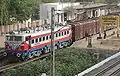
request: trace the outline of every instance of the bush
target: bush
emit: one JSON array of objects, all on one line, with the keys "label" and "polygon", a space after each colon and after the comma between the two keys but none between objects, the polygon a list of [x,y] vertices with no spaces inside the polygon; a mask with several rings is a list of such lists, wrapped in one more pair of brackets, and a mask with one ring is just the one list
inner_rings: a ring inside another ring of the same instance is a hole
[{"label": "bush", "polygon": [[[91,52],[87,51],[84,49],[83,49],[68,48],[64,49],[61,49],[56,52],[55,62],[56,76],[73,76],[79,73],[93,65],[97,63],[98,63],[98,61],[95,57]],[[29,63],[25,65],[21,66],[8,70],[3,74],[6,76],[39,76],[44,72],[46,72],[48,76],[49,74],[50,76],[50,67],[51,63],[50,61],[50,57],[46,60],[40,60]]]}]

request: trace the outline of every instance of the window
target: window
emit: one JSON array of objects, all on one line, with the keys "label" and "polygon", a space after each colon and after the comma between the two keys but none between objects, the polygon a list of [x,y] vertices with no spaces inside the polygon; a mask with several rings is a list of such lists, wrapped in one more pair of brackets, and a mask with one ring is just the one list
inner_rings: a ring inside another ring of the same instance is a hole
[{"label": "window", "polygon": [[10,41],[22,41],[22,36],[6,36],[7,40]]},{"label": "window", "polygon": [[45,37],[43,37],[43,42],[45,39]]},{"label": "window", "polygon": [[58,34],[56,32],[56,37],[58,37]]},{"label": "window", "polygon": [[65,30],[64,35],[66,35],[66,31]]},{"label": "window", "polygon": [[36,44],[38,41],[38,37],[36,40]]},{"label": "window", "polygon": [[62,35],[63,37],[63,33],[62,31]]},{"label": "window", "polygon": [[41,42],[41,38],[39,38],[39,42]]},{"label": "window", "polygon": [[59,35],[60,36],[61,36],[60,32]]},{"label": "window", "polygon": [[34,38],[32,41],[32,45],[34,42]]},{"label": "window", "polygon": [[51,40],[51,35],[49,37]]},{"label": "window", "polygon": [[69,31],[67,31],[67,34],[69,34]]},{"label": "window", "polygon": [[10,41],[8,40],[10,40],[10,36],[6,36],[6,40]]},{"label": "window", "polygon": [[14,39],[15,37],[15,41],[22,41],[22,37],[20,36],[15,36]]},{"label": "window", "polygon": [[28,37],[25,37],[25,41],[28,41]]},{"label": "window", "polygon": [[48,36],[46,36],[46,40],[48,40]]}]

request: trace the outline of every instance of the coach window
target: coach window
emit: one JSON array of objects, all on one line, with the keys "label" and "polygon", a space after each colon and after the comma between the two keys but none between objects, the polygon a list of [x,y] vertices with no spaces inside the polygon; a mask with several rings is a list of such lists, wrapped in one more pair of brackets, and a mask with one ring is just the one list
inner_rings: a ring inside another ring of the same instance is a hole
[{"label": "coach window", "polygon": [[32,45],[34,42],[34,38],[32,41]]},{"label": "coach window", "polygon": [[51,40],[51,35],[49,37]]},{"label": "coach window", "polygon": [[62,31],[62,35],[63,37],[63,33]]},{"label": "coach window", "polygon": [[61,33],[59,33],[59,36],[61,36]]},{"label": "coach window", "polygon": [[56,37],[58,37],[58,34],[56,32]]},{"label": "coach window", "polygon": [[45,37],[43,37],[43,41],[45,41]]},{"label": "coach window", "polygon": [[66,31],[64,31],[64,35],[66,35]]},{"label": "coach window", "polygon": [[38,37],[36,40],[36,44],[38,41]]},{"label": "coach window", "polygon": [[41,42],[41,38],[39,38],[39,42]]},{"label": "coach window", "polygon": [[48,40],[48,36],[46,36],[46,40]]},{"label": "coach window", "polygon": [[69,31],[67,31],[67,34],[69,34]]}]

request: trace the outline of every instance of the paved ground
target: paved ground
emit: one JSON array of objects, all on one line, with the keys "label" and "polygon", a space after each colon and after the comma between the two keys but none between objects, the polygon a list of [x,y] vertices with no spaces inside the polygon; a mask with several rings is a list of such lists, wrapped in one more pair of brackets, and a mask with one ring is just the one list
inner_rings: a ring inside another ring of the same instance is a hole
[{"label": "paved ground", "polygon": [[[111,36],[110,35],[114,32],[112,31],[116,31],[116,29],[112,29],[114,30],[107,31],[107,38],[105,39],[97,40],[98,34],[93,36],[92,37],[92,48],[99,48],[104,49],[117,50],[120,48],[120,38],[115,37],[118,36],[116,34]],[[89,42],[85,40],[87,39],[81,39],[81,40],[74,42],[72,46],[70,47],[83,48],[87,48],[88,43]],[[102,35],[103,37],[103,34]],[[101,43],[102,43],[102,44],[101,45]]]}]

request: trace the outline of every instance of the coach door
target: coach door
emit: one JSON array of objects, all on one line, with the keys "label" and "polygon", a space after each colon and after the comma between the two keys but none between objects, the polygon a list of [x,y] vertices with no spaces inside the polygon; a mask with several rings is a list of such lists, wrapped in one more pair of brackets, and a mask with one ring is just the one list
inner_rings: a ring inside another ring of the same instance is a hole
[{"label": "coach door", "polygon": [[31,43],[30,39],[31,41],[31,36],[27,36],[26,38],[26,42],[29,44],[28,49],[32,48],[31,47]]},{"label": "coach door", "polygon": [[28,36],[29,40],[28,39],[29,45],[29,50],[31,47],[31,36]]}]

